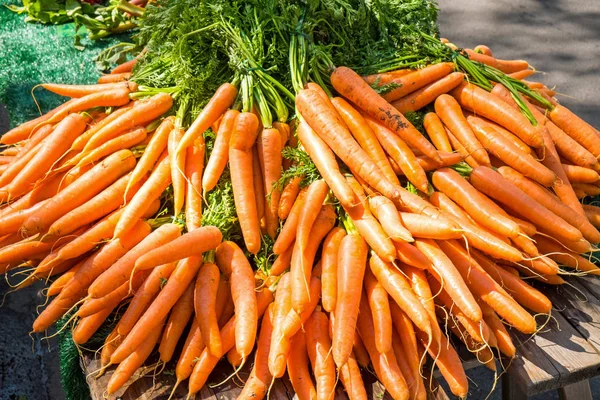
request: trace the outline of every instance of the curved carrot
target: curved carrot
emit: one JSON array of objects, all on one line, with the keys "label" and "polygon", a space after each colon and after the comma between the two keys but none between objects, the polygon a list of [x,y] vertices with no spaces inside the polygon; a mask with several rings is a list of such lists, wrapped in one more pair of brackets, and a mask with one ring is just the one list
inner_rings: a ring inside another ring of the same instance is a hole
[{"label": "curved carrot", "polygon": [[108,74],[104,75],[99,78],[97,82],[100,84],[107,83],[116,82],[120,82],[129,80],[131,76],[131,72],[122,72],[124,73]]},{"label": "curved carrot", "polygon": [[393,107],[399,112],[404,114],[410,112],[419,110],[436,100],[441,95],[448,93],[459,85],[464,81],[464,74],[460,72],[453,72],[445,77],[429,84],[422,88],[392,103]]},{"label": "curved carrot", "polygon": [[[300,113],[310,126],[327,144],[350,169],[383,194],[392,199],[399,198],[398,189],[390,182],[386,178],[376,165],[354,139],[334,110],[330,109],[318,93],[309,89],[300,91],[296,98],[296,105]],[[360,77],[356,75],[360,82],[372,90]]]},{"label": "curved carrot", "polygon": [[316,390],[309,372],[308,365],[308,355],[306,345],[305,333],[300,330],[292,339],[291,348],[287,368],[289,377],[293,388],[300,400],[317,400],[317,395]]},{"label": "curved carrot", "polygon": [[493,67],[507,74],[516,72],[525,69],[529,68],[527,61],[521,60],[504,60],[498,59],[489,55],[477,53],[477,52],[469,49],[465,49],[465,51],[468,55],[470,59]]},{"label": "curved carrot", "polygon": [[285,220],[288,216],[295,201],[300,191],[300,184],[303,179],[302,175],[293,178],[287,183],[282,192],[278,211],[278,215],[281,220]]},{"label": "curved carrot", "polygon": [[300,251],[305,251],[312,226],[314,223],[329,192],[329,186],[322,180],[316,180],[308,187],[305,198],[304,205],[300,213],[297,227],[296,238],[296,243],[298,246]]},{"label": "curved carrot", "polygon": [[268,367],[271,375],[276,378],[280,378],[284,375],[292,347],[291,348],[290,337],[286,336],[283,330],[283,321],[291,309],[291,274],[284,274],[281,278],[277,285],[277,289],[275,297],[275,305],[272,316],[273,329],[268,359]]},{"label": "curved carrot", "polygon": [[[384,99],[352,70],[346,67],[337,67],[331,75],[331,80],[332,84],[337,91],[367,113],[376,120],[381,121],[390,129],[397,134],[408,144],[418,149],[424,154],[437,161],[437,153],[434,148],[412,125],[407,119]],[[383,191],[382,194],[387,195]]]},{"label": "curved carrot", "polygon": [[[316,382],[317,400],[330,400],[334,398],[336,382],[336,374],[334,361],[331,355],[332,342],[329,336],[329,321],[326,315],[320,311],[315,311],[308,320],[306,324],[306,345]],[[335,344],[333,348],[335,352]]]},{"label": "curved carrot", "polygon": [[125,62],[124,62],[113,69],[111,70],[110,74],[119,74],[127,72],[131,72],[136,64],[137,64],[138,59],[137,57],[133,59]]},{"label": "curved carrot", "polygon": [[381,353],[385,353],[392,350],[392,320],[388,295],[383,286],[373,274],[369,268],[365,273],[364,280],[365,290],[373,318],[375,338],[376,348]]},{"label": "curved carrot", "polygon": [[452,96],[445,94],[441,94],[435,101],[435,109],[436,113],[443,123],[465,148],[470,155],[480,164],[486,165],[490,165],[489,157],[487,153],[473,131],[470,125],[467,121],[459,104]]},{"label": "curved carrot", "polygon": [[271,267],[269,271],[269,275],[275,276],[280,275],[290,268],[291,264],[291,261],[293,253],[294,245],[293,241],[288,248],[276,258]]},{"label": "curved carrot", "polygon": [[274,254],[281,254],[291,247],[291,245],[296,238],[297,228],[301,213],[303,209],[306,198],[306,190],[302,190],[298,195],[293,205],[292,206],[288,216],[285,221],[273,246],[273,250]]},{"label": "curved carrot", "polygon": [[308,124],[301,122],[298,127],[297,132],[298,137],[304,148],[315,164],[320,173],[327,184],[341,203],[349,205],[354,204],[357,200],[340,171],[338,163],[332,150],[311,128]]},{"label": "curved carrot", "polygon": [[400,241],[411,242],[414,240],[410,232],[404,226],[397,210],[393,203],[388,199],[382,196],[376,195],[369,198],[369,202],[370,210],[380,223],[382,227],[391,239],[396,242]]},{"label": "curved carrot", "polygon": [[426,131],[430,139],[436,148],[437,150],[444,151],[450,153],[453,151],[452,147],[450,143],[442,122],[438,116],[434,112],[430,112],[425,115],[423,120],[423,124]]}]

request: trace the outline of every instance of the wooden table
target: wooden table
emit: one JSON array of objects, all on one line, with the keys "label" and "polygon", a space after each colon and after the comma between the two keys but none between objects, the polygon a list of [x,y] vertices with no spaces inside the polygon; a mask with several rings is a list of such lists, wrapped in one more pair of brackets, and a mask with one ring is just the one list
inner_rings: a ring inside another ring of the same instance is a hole
[{"label": "wooden table", "polygon": [[[578,400],[592,400],[588,379],[600,374],[600,279],[596,277],[578,277],[567,281],[573,286],[547,287],[541,288],[552,300],[554,307],[550,321],[544,316],[537,316],[538,324],[547,323],[539,333],[532,337],[512,331],[513,339],[518,348],[517,355],[502,378],[503,400],[521,400],[533,395],[551,390],[559,390],[559,399]],[[124,400],[166,400],[175,382],[175,377],[162,374],[160,378],[144,377],[130,384],[116,394]],[[201,399],[221,400],[237,398],[243,384],[236,378],[215,389],[204,387],[196,398]],[[284,379],[277,381],[271,391],[271,399],[293,398],[294,392],[289,381]],[[89,379],[93,400],[105,399],[104,392],[112,369],[106,375],[97,380]],[[381,399],[384,394],[381,386],[369,372],[363,372],[364,377],[370,399]],[[211,376],[209,382],[220,382],[230,375],[233,369],[223,360]],[[449,398],[434,381],[435,392],[430,395],[430,399],[444,400]],[[97,370],[99,362],[87,355],[83,361],[88,371]],[[176,392],[174,399],[185,399],[187,390],[184,383]],[[473,368],[480,365],[472,357],[464,362],[465,369]],[[335,400],[347,398],[339,385]],[[244,380],[249,373],[249,366],[239,373]],[[508,365],[508,360],[503,360],[504,365]]]}]

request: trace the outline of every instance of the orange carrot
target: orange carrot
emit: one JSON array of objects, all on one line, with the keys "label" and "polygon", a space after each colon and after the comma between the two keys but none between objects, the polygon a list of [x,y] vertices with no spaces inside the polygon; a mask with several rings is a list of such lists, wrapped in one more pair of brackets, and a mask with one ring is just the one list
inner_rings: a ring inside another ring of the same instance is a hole
[{"label": "orange carrot", "polygon": [[405,114],[410,112],[419,110],[436,100],[441,95],[448,93],[459,85],[464,81],[464,74],[459,72],[453,72],[445,77],[427,85],[424,87],[402,98],[393,102],[392,104],[398,112]]},{"label": "orange carrot", "polygon": [[272,316],[273,330],[268,359],[268,366],[271,375],[276,378],[282,377],[285,372],[288,358],[292,349],[290,339],[283,330],[283,321],[291,309],[291,274],[284,274],[281,278],[277,285],[277,289],[275,299],[275,305]]},{"label": "orange carrot", "polygon": [[216,303],[220,280],[220,274],[219,269],[214,263],[205,263],[200,270],[195,284],[194,301],[196,312],[196,317],[205,345],[213,355],[217,355],[222,354],[221,342],[216,311]]},{"label": "orange carrot", "polygon": [[308,124],[301,122],[298,127],[297,132],[298,137],[304,148],[311,158],[325,181],[342,204],[354,204],[357,200],[341,172],[333,151],[328,146],[311,128]]},{"label": "orange carrot", "polygon": [[385,353],[392,350],[392,321],[388,296],[383,286],[377,279],[369,269],[365,273],[364,281],[366,293],[373,318],[376,347],[380,353]]},{"label": "orange carrot", "polygon": [[98,83],[101,84],[115,82],[120,82],[129,80],[131,76],[131,72],[122,72],[124,73],[110,74],[105,75],[101,76],[98,80]]},{"label": "orange carrot", "polygon": [[403,225],[400,216],[392,201],[384,197],[377,195],[369,198],[369,203],[370,209],[373,214],[379,221],[382,227],[391,239],[396,242],[400,241],[411,242],[414,240],[411,234]]},{"label": "orange carrot", "polygon": [[253,113],[241,113],[235,121],[229,144],[229,158],[232,184],[236,209],[246,246],[251,253],[255,254],[259,251],[261,242],[260,227],[257,205],[257,199],[254,186],[253,171],[253,158],[252,149],[258,133],[258,118]]},{"label": "orange carrot", "polygon": [[338,262],[338,255],[341,241],[346,235],[346,231],[340,227],[334,227],[323,241],[323,247],[321,260],[322,270],[321,282],[322,288],[321,292],[323,308],[330,313],[335,310],[337,299]]},{"label": "orange carrot", "polygon": [[195,142],[193,146],[187,149],[185,171],[185,175],[187,178],[185,198],[185,204],[186,228],[191,231],[200,227],[202,218],[202,174],[204,165],[205,147],[205,142],[201,136]]},{"label": "orange carrot", "polygon": [[305,333],[301,330],[292,338],[291,349],[289,356],[288,364],[287,368],[289,377],[293,388],[298,396],[299,400],[316,400],[317,394],[308,369],[308,355],[306,345]]},{"label": "orange carrot", "polygon": [[489,55],[481,54],[469,49],[465,49],[465,51],[468,55],[470,59],[493,67],[507,74],[516,72],[525,69],[529,67],[528,61],[520,60],[505,60],[497,59]]},{"label": "orange carrot", "polygon": [[193,317],[194,308],[193,301],[193,286],[190,284],[182,296],[176,302],[168,318],[164,328],[159,347],[159,352],[161,361],[166,362],[170,361],[181,336],[188,323]]},{"label": "orange carrot", "polygon": [[279,219],[277,213],[281,191],[275,186],[277,182],[281,177],[282,169],[282,159],[281,148],[282,150],[281,135],[278,129],[272,128],[270,129],[264,129],[259,133],[257,143],[258,157],[260,164],[263,177],[264,193],[266,197],[265,212],[265,219],[267,228],[267,232],[271,238],[275,239],[277,229],[279,225]]},{"label": "orange carrot", "polygon": [[400,213],[400,218],[401,222],[414,237],[429,239],[445,240],[450,239],[456,239],[462,237],[462,232],[458,224],[446,218],[439,218],[435,219],[424,215],[409,213]]},{"label": "orange carrot", "polygon": [[451,146],[443,124],[439,117],[433,112],[431,112],[426,114],[423,121],[424,127],[430,139],[436,148],[438,150],[447,152],[451,153],[453,150]]},{"label": "orange carrot", "polygon": [[[317,400],[331,400],[334,398],[336,382],[336,375],[334,359],[331,355],[332,342],[329,336],[329,321],[326,315],[320,311],[315,311],[308,320],[306,324],[306,345],[316,382]],[[335,345],[332,350],[335,352]]]},{"label": "orange carrot", "polygon": [[228,110],[223,116],[217,132],[215,141],[202,178],[202,184],[203,192],[205,193],[211,190],[215,187],[225,168],[229,157],[229,142],[234,123],[240,111],[235,110]]},{"label": "orange carrot", "polygon": [[443,78],[454,71],[454,63],[438,63],[420,69],[403,76],[395,79],[390,82],[400,86],[383,95],[383,98],[389,102],[392,102],[412,93],[426,85]]},{"label": "orange carrot", "polygon": [[300,191],[300,184],[304,178],[302,176],[298,176],[293,178],[287,183],[282,192],[278,211],[278,215],[281,220],[285,220],[288,216],[295,201]]},{"label": "orange carrot", "polygon": [[143,270],[153,268],[159,265],[177,261],[186,258],[194,256],[198,256],[207,251],[216,249],[222,241],[222,233],[216,226],[204,226],[188,232],[171,240],[161,245],[157,244],[153,249],[138,257],[135,263],[135,270]]},{"label": "orange carrot", "polygon": [[56,84],[40,84],[45,89],[56,94],[73,98],[80,98],[87,95],[108,90],[119,89],[123,88],[127,89],[131,92],[137,91],[137,84],[133,82],[115,82],[113,83],[108,83],[89,85],[78,85]]}]

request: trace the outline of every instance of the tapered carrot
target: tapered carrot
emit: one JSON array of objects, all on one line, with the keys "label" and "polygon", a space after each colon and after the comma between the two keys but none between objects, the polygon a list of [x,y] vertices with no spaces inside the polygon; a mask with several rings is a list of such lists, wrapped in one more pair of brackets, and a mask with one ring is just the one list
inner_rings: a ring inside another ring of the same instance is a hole
[{"label": "tapered carrot", "polygon": [[229,157],[228,153],[229,149],[229,141],[235,120],[239,114],[239,111],[235,110],[228,110],[223,116],[217,132],[216,133],[216,138],[202,178],[202,184],[203,192],[205,193],[211,190],[215,187],[225,168]]},{"label": "tapered carrot", "polygon": [[260,227],[255,190],[253,180],[253,155],[252,149],[258,133],[258,119],[253,113],[242,113],[236,118],[229,145],[229,158],[232,184],[236,209],[246,246],[252,254],[256,254],[260,247]]},{"label": "tapered carrot", "polygon": [[52,224],[48,229],[47,235],[51,235],[60,236],[68,234],[80,227],[95,221],[114,211],[122,205],[124,201],[129,200],[137,191],[140,185],[136,185],[128,195],[128,197],[124,197],[126,186],[130,178],[130,174],[122,177],[106,189],[95,196],[92,199],[64,215]]},{"label": "tapered carrot", "polygon": [[178,216],[184,206],[186,188],[185,163],[185,158],[187,151],[182,153],[176,153],[176,150],[179,143],[185,132],[182,128],[176,126],[169,135],[168,142],[168,149],[171,168],[171,181],[173,188],[174,215]]},{"label": "tapered carrot", "polygon": [[282,332],[286,337],[290,338],[300,330],[309,318],[316,307],[320,299],[320,292],[321,288],[320,279],[322,269],[321,268],[321,264],[319,261],[313,270],[310,285],[310,303],[304,312],[298,313],[293,309],[284,317],[282,325]]},{"label": "tapered carrot", "polygon": [[77,271],[81,266],[85,260],[81,260],[81,261],[64,273],[54,280],[48,288],[46,293],[46,297],[52,297],[58,295],[61,291],[68,283],[73,277]]},{"label": "tapered carrot", "polygon": [[346,235],[346,231],[340,227],[334,227],[323,241],[323,247],[321,260],[322,270],[321,282],[322,288],[321,292],[323,308],[330,313],[335,310],[337,299],[338,260],[338,255],[341,241]]},{"label": "tapered carrot", "polygon": [[[336,380],[336,376],[334,360],[331,354],[332,343],[329,334],[329,321],[326,315],[320,311],[315,311],[308,320],[306,324],[306,345],[316,382],[317,399],[321,400],[334,399]],[[333,348],[335,352],[335,344]]]},{"label": "tapered carrot", "polygon": [[555,174],[528,154],[522,153],[519,148],[495,130],[487,126],[484,121],[477,117],[469,115],[468,120],[474,131],[478,139],[483,143],[484,147],[501,160],[525,175],[545,186],[550,187],[553,185],[556,178]]},{"label": "tapered carrot", "polygon": [[135,269],[143,270],[153,268],[160,265],[176,261],[193,256],[198,256],[207,251],[216,249],[222,241],[222,233],[216,226],[205,226],[186,233],[162,245],[158,245],[153,249],[140,256],[135,262]]},{"label": "tapered carrot", "polygon": [[369,269],[365,273],[364,284],[366,293],[373,318],[375,334],[375,339],[377,350],[381,353],[386,353],[392,349],[392,321],[388,296],[383,286],[377,279]]},{"label": "tapered carrot", "polygon": [[600,241],[600,233],[581,215],[563,203],[550,192],[530,180],[526,178],[518,172],[508,167],[502,167],[497,170],[502,176],[511,182],[517,187],[547,209],[563,219],[575,228],[579,229],[585,238],[591,242],[595,243]]},{"label": "tapered carrot", "polygon": [[451,95],[443,94],[438,97],[435,101],[435,109],[436,113],[444,124],[461,143],[467,151],[479,164],[490,165],[490,161],[487,152],[483,147],[478,137],[476,137],[470,125],[467,121],[459,104]]},{"label": "tapered carrot", "polygon": [[[418,149],[426,155],[437,161],[437,155],[434,148],[408,121],[405,117],[387,102],[352,70],[345,67],[339,67],[331,74],[331,81],[335,89],[342,95],[348,99],[375,119],[381,121],[390,129],[396,133],[408,144]],[[382,194],[387,195],[383,191]]]},{"label": "tapered carrot", "polygon": [[127,253],[95,280],[89,289],[89,293],[93,298],[101,297],[111,292],[129,279],[135,265],[136,260],[151,249],[155,248],[163,244],[167,243],[180,236],[180,226],[173,224],[165,224],[154,231]]},{"label": "tapered carrot", "polygon": [[[330,109],[318,93],[310,89],[301,90],[296,99],[296,105],[301,114],[310,126],[327,144],[349,168],[362,177],[365,181],[388,197],[395,199],[399,196],[397,188],[390,182],[386,178],[376,165],[354,139],[348,130],[339,119],[334,111]],[[357,75],[358,79],[371,90],[365,82]]]},{"label": "tapered carrot", "polygon": [[498,59],[490,55],[483,54],[469,49],[465,49],[465,51],[468,55],[470,59],[493,67],[507,74],[513,73],[530,67],[527,61],[521,60],[504,60]]},{"label": "tapered carrot", "polygon": [[224,242],[217,248],[216,255],[217,265],[230,280],[232,297],[234,302],[236,317],[235,347],[245,361],[252,350],[256,338],[258,319],[256,298],[254,294],[254,275],[251,267],[242,250],[234,242]]},{"label": "tapered carrot", "polygon": [[[212,356],[205,348],[196,362],[190,379],[188,393],[193,394],[197,393],[204,385],[210,374],[217,364],[221,357]],[[228,351],[235,346],[236,320],[240,315],[236,313],[221,330],[222,348],[224,352]],[[258,317],[262,316],[266,309],[273,299],[271,292],[268,290],[262,290],[256,294],[257,314]]]},{"label": "tapered carrot", "polygon": [[437,63],[415,71],[411,73],[395,79],[389,82],[399,85],[398,87],[383,95],[383,98],[389,102],[392,102],[401,98],[425,86],[446,76],[454,71],[454,65],[451,63]]},{"label": "tapered carrot", "polygon": [[450,258],[462,276],[472,293],[480,298],[491,307],[503,318],[520,331],[524,333],[533,333],[536,329],[536,323],[532,316],[523,309],[487,274],[457,241],[439,241],[438,244]]},{"label": "tapered carrot", "polygon": [[192,124],[188,129],[178,145],[176,152],[184,154],[183,151],[192,145],[195,140],[201,135],[232,105],[236,98],[238,93],[236,87],[228,83],[224,83],[217,90]]},{"label": "tapered carrot", "polygon": [[2,135],[0,139],[0,143],[7,145],[11,145],[27,139],[39,133],[43,129],[52,129],[51,125],[42,125],[43,123],[62,110],[69,107],[69,106],[76,101],[74,99],[64,103],[45,114],[39,117],[24,123],[10,130]]},{"label": "tapered carrot", "polygon": [[414,72],[413,70],[409,69],[400,69],[387,72],[368,75],[362,77],[366,82],[372,85],[375,84],[384,85],[390,82],[394,79]]},{"label": "tapered carrot", "polygon": [[27,219],[23,225],[22,230],[27,233],[31,234],[43,231],[49,227],[63,215],[88,201],[122,176],[133,169],[135,163],[135,159],[132,153],[128,150],[121,150],[110,156],[95,166],[84,174],[78,179],[51,199],[39,210]]},{"label": "tapered carrot", "polygon": [[497,172],[485,167],[478,167],[473,170],[470,177],[473,184],[477,189],[486,194],[510,208],[517,211],[521,215],[536,225],[548,230],[553,233],[556,237],[571,241],[578,241],[582,239],[581,232],[556,215],[551,212],[518,188]]},{"label": "tapered carrot", "polygon": [[215,308],[220,279],[220,274],[219,269],[214,263],[205,263],[200,270],[195,285],[194,300],[196,312],[196,317],[205,344],[211,353],[217,356],[222,353],[221,344],[217,316]]},{"label": "tapered carrot", "polygon": [[451,153],[453,150],[450,143],[442,122],[435,112],[431,112],[426,114],[423,121],[424,127],[430,139],[436,148],[438,150],[447,152]]},{"label": "tapered carrot", "polygon": [[77,165],[82,166],[90,164],[98,160],[119,150],[131,148],[139,144],[146,139],[147,135],[146,129],[142,127],[143,128],[134,128],[133,130],[108,141],[96,148],[86,153],[80,153],[85,155],[78,161]]},{"label": "tapered carrot", "polygon": [[[111,123],[116,120],[121,116],[129,111],[138,102],[132,102],[125,105],[114,110],[105,118],[89,127],[89,128],[74,141],[71,147],[71,150],[82,150],[90,139],[93,136],[100,130]],[[130,128],[132,128],[136,125],[131,125]],[[127,129],[123,129],[121,132],[125,131]]]},{"label": "tapered carrot", "polygon": [[111,70],[110,74],[120,74],[126,72],[131,72],[136,64],[137,64],[138,59],[137,57],[133,59],[125,62],[124,62],[113,69]]},{"label": "tapered carrot", "polygon": [[474,49],[473,48],[474,52],[482,54],[489,56],[493,56],[491,49],[488,46],[484,45],[478,45]]},{"label": "tapered carrot", "polygon": [[[499,134],[503,136],[525,153],[533,155],[533,151],[531,147],[524,142],[517,136],[500,125],[492,121],[478,116],[478,117],[483,123],[485,125],[492,128]],[[495,94],[496,87],[505,88],[501,85],[497,85],[491,92]],[[473,115],[475,114],[469,113],[467,115]]]},{"label": "tapered carrot", "polygon": [[78,85],[56,84],[40,84],[45,89],[56,94],[73,98],[79,98],[92,93],[102,92],[103,91],[123,88],[127,89],[131,92],[137,91],[137,84],[133,82],[116,82],[114,83],[109,83],[89,85]]},{"label": "tapered carrot", "polygon": [[365,240],[370,247],[383,259],[392,262],[396,257],[396,250],[392,241],[387,235],[379,223],[372,215],[368,207],[367,199],[363,190],[359,183],[353,178],[348,177],[347,179],[360,201],[361,202],[350,208],[345,208],[346,211],[357,231]]},{"label": "tapered carrot", "polygon": [[585,211],[585,215],[589,221],[593,226],[597,228],[600,227],[600,211],[599,207],[591,205],[583,205],[584,211]]},{"label": "tapered carrot", "polygon": [[376,164],[384,175],[393,184],[399,185],[399,181],[394,172],[377,138],[359,111],[354,108],[342,98],[337,97],[332,99],[332,103],[349,129],[353,136],[359,144]]},{"label": "tapered carrot", "polygon": [[192,281],[200,267],[201,263],[201,257],[194,256],[181,261],[168,279],[167,283],[162,289],[157,296],[120,345],[111,356],[111,363],[117,363],[121,362],[128,356],[140,345],[146,340],[150,332],[156,329]]},{"label": "tapered carrot", "polygon": [[148,208],[152,201],[158,198],[171,182],[170,165],[170,159],[163,159],[137,193],[133,197],[130,202],[126,205],[125,210],[115,229],[114,236],[116,238],[120,237],[129,232],[135,222]]},{"label": "tapered carrot", "polygon": [[306,339],[304,331],[300,331],[292,338],[291,349],[289,356],[287,368],[289,377],[293,388],[300,400],[316,400],[317,396],[316,390],[309,372],[308,365],[308,355],[306,345]]},{"label": "tapered carrot", "polygon": [[107,391],[109,395],[114,393],[122,387],[150,355],[160,337],[162,330],[162,326],[165,321],[164,319],[159,322],[159,327],[150,332],[146,340],[137,347],[132,353],[132,354],[122,361],[114,372],[107,384]]},{"label": "tapered carrot", "polygon": [[161,361],[166,362],[170,361],[181,336],[188,323],[193,317],[194,310],[193,287],[191,283],[186,290],[174,305],[165,325],[160,342],[159,349],[160,357]]},{"label": "tapered carrot", "polygon": [[168,263],[160,266],[153,270],[148,277],[134,295],[125,312],[120,318],[116,328],[118,333],[122,336],[127,336],[131,330],[160,290],[164,282],[169,279],[176,266],[176,263]]},{"label": "tapered carrot", "polygon": [[101,128],[95,131],[86,143],[78,143],[79,146],[84,145],[83,150],[86,151],[97,147],[101,144],[117,136],[123,132],[136,126],[142,125],[154,120],[159,117],[171,108],[173,101],[170,95],[165,93],[160,93],[147,100],[135,102],[135,105]]},{"label": "tapered carrot", "polygon": [[272,379],[268,366],[268,359],[270,343],[273,330],[272,317],[273,304],[270,304],[262,320],[260,334],[257,343],[257,347],[254,364],[251,373],[244,386],[240,395],[241,398],[249,398],[262,399],[266,395],[271,383]]},{"label": "tapered carrot", "polygon": [[516,135],[526,143],[535,148],[543,146],[543,139],[540,133],[540,128],[532,125],[523,114],[516,110],[505,106],[504,102],[482,89],[471,84],[463,83],[453,90],[450,94],[455,97],[461,106],[466,109],[493,121],[504,127]]},{"label": "tapered carrot", "polygon": [[353,337],[350,333],[356,329],[362,286],[357,284],[363,281],[365,272],[368,252],[367,242],[355,232],[352,232],[341,240],[338,256],[337,295],[335,313],[335,321],[332,338],[333,342],[333,359],[338,367],[344,366],[351,354],[353,345]]},{"label": "tapered carrot", "polygon": [[25,221],[45,204],[49,200],[45,200],[33,205],[33,206],[23,210],[18,210],[3,217],[0,217],[0,235],[5,235],[17,232]]},{"label": "tapered carrot", "polygon": [[[421,191],[425,193],[428,191],[428,181],[425,172],[418,162],[415,155],[405,142],[400,137],[396,135],[390,130],[370,117],[367,117],[367,123],[373,131],[385,150],[400,168],[409,181],[417,187]],[[437,160],[439,156],[436,151]]]},{"label": "tapered carrot", "polygon": [[556,105],[548,114],[549,119],[566,133],[574,139],[593,154],[596,158],[600,157],[600,136],[598,136],[593,128],[567,108],[561,105]]},{"label": "tapered carrot", "polygon": [[80,319],[72,334],[73,340],[76,343],[80,345],[86,343],[91,337],[100,327],[105,321],[111,313],[113,309],[112,307],[107,307],[92,315]]},{"label": "tapered carrot", "polygon": [[427,392],[424,385],[423,380],[419,374],[415,376],[415,373],[420,371],[414,371],[409,364],[399,336],[395,329],[393,331],[393,351],[399,368],[406,382],[410,395],[411,399],[427,399]]},{"label": "tapered carrot", "polygon": [[44,145],[40,147],[40,151],[35,154],[8,186],[0,192],[3,192],[5,199],[9,196],[12,198],[20,196],[24,194],[30,190],[37,180],[43,177],[69,148],[74,139],[83,132],[85,125],[85,121],[84,117],[78,114],[72,114],[59,123],[46,140],[42,141]]},{"label": "tapered carrot", "polygon": [[600,176],[597,172],[592,169],[574,165],[566,164],[562,164],[563,168],[565,171],[567,177],[571,183],[595,183],[600,181]]},{"label": "tapered carrot", "polygon": [[272,314],[273,324],[273,330],[270,347],[268,361],[269,370],[271,375],[276,378],[282,377],[285,372],[289,354],[292,349],[291,346],[290,337],[286,336],[283,330],[283,321],[291,309],[291,274],[284,274],[278,283],[275,299],[275,307]]},{"label": "tapered carrot", "polygon": [[308,187],[303,207],[300,213],[297,227],[296,238],[296,242],[299,247],[300,251],[304,251],[308,242],[311,229],[320,211],[322,205],[326,198],[329,191],[328,185],[322,180],[316,180]]},{"label": "tapered carrot", "polygon": [[456,202],[464,209],[468,211],[470,216],[478,223],[497,233],[510,237],[515,237],[520,234],[520,228],[516,223],[503,215],[496,212],[496,205],[491,200],[481,193],[471,185],[455,171],[448,168],[443,168],[434,172],[432,181],[436,188]]},{"label": "tapered carrot", "polygon": [[411,93],[404,97],[392,102],[392,104],[398,112],[405,114],[406,113],[419,110],[436,100],[441,95],[448,93],[462,83],[464,79],[464,74],[459,72],[453,72],[445,77],[431,83],[416,91]]},{"label": "tapered carrot", "polygon": [[398,366],[393,350],[387,353],[382,354],[378,352],[375,345],[374,332],[374,328],[370,311],[367,301],[364,297],[360,303],[360,312],[358,320],[358,329],[362,340],[369,353],[373,367],[377,376],[391,396],[395,399],[409,399],[409,392],[405,380]]},{"label": "tapered carrot", "polygon": [[303,176],[296,176],[289,181],[284,188],[281,195],[279,207],[278,211],[278,215],[281,220],[285,220],[288,216],[295,201],[300,191],[300,184],[303,179]]},{"label": "tapered carrot", "polygon": [[309,240],[304,249],[301,249],[297,240],[294,244],[294,248],[292,256],[290,272],[292,279],[292,306],[297,313],[301,313],[307,309],[311,303],[311,288],[310,290],[311,275],[317,250],[320,243],[325,236],[334,226],[336,219],[336,215],[334,209],[331,205],[322,205],[320,209],[319,213],[313,225],[309,236]]},{"label": "tapered carrot", "polygon": [[269,271],[269,275],[275,276],[280,275],[289,269],[291,265],[291,261],[293,253],[294,245],[295,242],[292,242],[290,246],[284,252],[277,256],[271,267]]},{"label": "tapered carrot", "polygon": [[432,273],[435,273],[436,278],[442,280],[443,287],[461,310],[471,319],[477,322],[481,320],[481,311],[476,302],[471,292],[456,267],[448,257],[435,242],[429,239],[417,239],[416,246],[433,262],[433,269]]},{"label": "tapered carrot", "polygon": [[551,259],[563,265],[585,272],[595,275],[600,274],[600,269],[591,261],[575,253],[564,249],[557,243],[543,236],[538,236],[536,239],[536,243],[541,252],[545,253]]},{"label": "tapered carrot", "polygon": [[398,242],[398,241],[411,242],[414,240],[410,232],[404,226],[400,217],[400,215],[392,202],[388,199],[382,196],[374,196],[369,198],[369,203],[370,209],[373,214],[378,220],[385,231],[392,240]]},{"label": "tapered carrot", "polygon": [[369,263],[370,268],[377,279],[396,303],[423,332],[427,332],[431,337],[432,333],[431,326],[427,312],[410,288],[410,286],[405,277],[394,267],[389,263],[382,260],[377,256],[372,254]]},{"label": "tapered carrot", "polygon": [[100,84],[115,82],[120,82],[129,80],[131,76],[131,72],[122,72],[124,73],[112,74],[107,74],[100,77],[97,82]]},{"label": "tapered carrot", "polygon": [[400,213],[400,219],[402,223],[406,228],[414,237],[430,239],[436,239],[440,240],[455,239],[462,237],[463,233],[459,225],[446,218],[439,218],[435,219],[424,215],[409,213]]},{"label": "tapered carrot", "polygon": [[200,227],[202,218],[202,174],[204,165],[205,145],[203,138],[201,136],[193,145],[187,149],[185,171],[185,175],[187,178],[185,193],[185,210],[186,228],[191,231]]},{"label": "tapered carrot", "polygon": [[480,302],[480,306],[482,310],[486,324],[489,326],[497,341],[497,347],[506,357],[513,358],[516,354],[516,348],[503,322],[498,316],[487,304]]},{"label": "tapered carrot", "polygon": [[313,130],[308,124],[301,122],[298,127],[297,132],[298,137],[304,148],[311,158],[325,181],[342,204],[354,204],[357,200],[341,173],[333,151]]},{"label": "tapered carrot", "polygon": [[272,238],[276,238],[276,232],[279,225],[279,219],[277,214],[281,192],[276,186],[277,181],[281,178],[282,170],[282,156],[281,151],[282,147],[280,131],[274,128],[269,129],[264,129],[259,133],[257,143],[258,156],[263,176],[264,192],[266,197],[265,210],[265,217],[267,228],[267,232]]}]

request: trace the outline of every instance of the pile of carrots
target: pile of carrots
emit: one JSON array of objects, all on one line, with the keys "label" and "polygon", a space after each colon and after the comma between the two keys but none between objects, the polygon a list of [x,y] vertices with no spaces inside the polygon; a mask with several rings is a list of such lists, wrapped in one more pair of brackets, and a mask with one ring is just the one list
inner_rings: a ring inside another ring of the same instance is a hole
[{"label": "pile of carrots", "polygon": [[[106,391],[116,394],[157,348],[161,363],[174,362],[177,385],[187,380],[189,398],[200,391],[223,356],[237,369],[249,362],[253,367],[239,398],[264,398],[275,379],[288,375],[299,399],[332,399],[339,380],[350,399],[367,399],[360,369],[372,369],[393,399],[426,399],[425,366],[428,353],[455,395],[466,398],[469,384],[458,355],[448,338],[448,329],[486,366],[494,371],[499,353],[511,359],[517,353],[507,328],[534,335],[539,327],[534,316],[551,313],[551,300],[527,282],[532,279],[556,286],[565,283],[561,274],[598,274],[598,268],[585,256],[600,239],[600,208],[581,204],[579,198],[600,194],[600,133],[555,100],[553,90],[533,82],[524,82],[551,102],[553,109],[542,109],[530,99],[524,99],[538,123],[532,125],[505,87],[497,83],[491,93],[470,83],[450,62],[362,77],[349,68],[339,66],[329,77],[339,97],[331,97],[318,85],[310,82],[296,93],[297,120],[265,127],[256,113],[236,110],[238,88],[225,82],[187,130],[170,113],[174,100],[165,92],[139,100],[135,83],[128,81],[134,61],[120,67],[95,85],[41,85],[49,91],[72,98],[61,106],[2,135],[0,163],[0,271],[28,275],[17,285],[20,289],[41,280],[51,283],[47,290],[49,303],[34,322],[33,332],[42,332],[73,310],[72,339],[83,346],[119,307],[118,322],[100,350],[102,371],[115,365]],[[224,180],[231,186],[241,238],[207,223],[205,199]],[[525,61],[496,59],[486,46],[466,51],[471,58],[523,80],[535,72]],[[281,155],[286,145],[307,153],[321,178],[308,182],[300,174],[280,184],[285,171],[298,166]],[[427,108],[421,133],[403,114]],[[267,247],[270,268],[254,268],[255,256]],[[217,135],[209,151],[205,141],[208,131]],[[393,89],[379,95],[377,87],[393,83]]]}]

